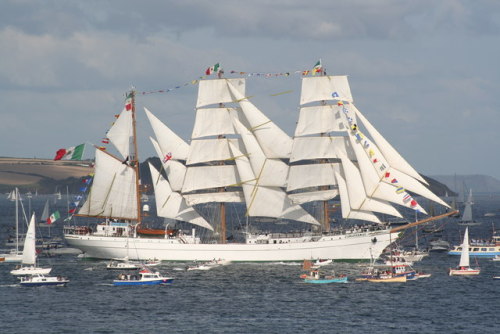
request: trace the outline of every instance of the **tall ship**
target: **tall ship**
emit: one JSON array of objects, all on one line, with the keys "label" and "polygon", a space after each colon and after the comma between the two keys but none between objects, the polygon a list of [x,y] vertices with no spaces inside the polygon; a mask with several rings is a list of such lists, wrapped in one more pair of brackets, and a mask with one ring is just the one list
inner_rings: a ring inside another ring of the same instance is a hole
[{"label": "tall ship", "polygon": [[[64,236],[68,244],[83,251],[88,257],[105,259],[126,257],[141,260],[154,258],[165,261],[184,261],[222,259],[235,262],[302,261],[306,259],[369,260],[378,257],[387,246],[398,238],[400,230],[447,216],[451,213],[392,228],[379,217],[403,217],[396,207],[427,214],[414,198],[414,194],[448,207],[446,203],[428,189],[426,181],[410,166],[354,105],[347,77],[320,75],[302,78],[299,116],[294,136],[290,137],[253,104],[246,95],[244,78],[220,78],[199,80],[195,122],[189,144],[145,108],[155,136],[151,141],[162,163],[161,170],[149,165],[153,182],[157,215],[188,228],[178,228],[168,225],[162,230],[145,228],[141,208],[141,188],[136,132],[135,91],[128,94],[123,111],[106,135],[119,153],[115,156],[96,147],[95,172],[90,189],[77,215],[98,219],[99,223],[87,226],[64,226]],[[340,201],[342,220],[350,223],[348,228],[332,223],[331,211],[333,200]],[[285,232],[263,231],[263,221],[274,226],[290,223],[293,229]],[[315,207],[321,214],[311,214]],[[237,225],[238,232],[229,231]]]}]

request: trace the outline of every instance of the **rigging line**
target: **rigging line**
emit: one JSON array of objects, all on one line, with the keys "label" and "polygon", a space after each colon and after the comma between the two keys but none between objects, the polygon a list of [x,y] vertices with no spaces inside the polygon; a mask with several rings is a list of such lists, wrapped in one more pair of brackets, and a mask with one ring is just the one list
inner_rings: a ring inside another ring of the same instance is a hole
[{"label": "rigging line", "polygon": [[269,121],[268,121],[256,126],[249,129],[250,131],[254,132],[254,130],[260,127],[272,122],[270,119]]},{"label": "rigging line", "polygon": [[[116,178],[116,172],[113,176],[113,178],[110,186],[109,187],[101,208],[102,210],[103,208],[103,212],[105,211],[105,207],[109,198],[114,183]],[[90,203],[89,204],[90,206]],[[90,207],[89,208],[90,210]]]},{"label": "rigging line", "polygon": [[169,200],[172,194],[170,194],[166,199],[163,204],[162,207],[163,209]]},{"label": "rigging line", "polygon": [[263,171],[265,165],[267,161],[267,158],[266,158],[258,176],[256,179],[253,179],[256,181],[252,190],[252,199],[250,205],[248,205],[247,209],[246,216],[248,216],[249,211],[251,208],[257,195],[257,192],[259,188],[259,181]]}]

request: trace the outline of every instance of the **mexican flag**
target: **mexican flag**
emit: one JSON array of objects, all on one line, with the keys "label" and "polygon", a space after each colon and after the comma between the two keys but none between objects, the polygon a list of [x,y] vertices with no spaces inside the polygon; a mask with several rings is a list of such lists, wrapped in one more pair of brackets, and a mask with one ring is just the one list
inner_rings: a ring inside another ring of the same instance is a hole
[{"label": "mexican flag", "polygon": [[314,66],[312,71],[312,75],[315,75],[317,73],[322,73],[323,69],[322,68],[321,60],[319,60]]},{"label": "mexican flag", "polygon": [[72,147],[65,149],[59,149],[56,153],[54,160],[82,160],[85,144],[80,144],[80,145]]},{"label": "mexican flag", "polygon": [[206,75],[210,75],[214,73],[219,73],[221,69],[219,63],[216,64],[206,69],[205,73]]},{"label": "mexican flag", "polygon": [[133,105],[133,101],[132,97],[133,97],[132,93],[129,93],[126,98],[125,105],[125,110],[129,111],[132,110]]},{"label": "mexican flag", "polygon": [[55,212],[51,214],[49,218],[47,220],[47,224],[51,224],[56,221],[56,220],[60,218],[60,214],[59,211],[55,211]]}]

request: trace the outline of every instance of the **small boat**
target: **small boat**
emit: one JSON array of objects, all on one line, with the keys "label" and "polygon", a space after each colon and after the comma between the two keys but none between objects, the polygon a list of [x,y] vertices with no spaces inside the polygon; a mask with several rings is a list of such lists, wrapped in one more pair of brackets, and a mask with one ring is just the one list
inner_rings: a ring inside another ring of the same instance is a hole
[{"label": "small boat", "polygon": [[35,274],[21,277],[20,285],[23,286],[64,286],[70,281],[66,278],[61,276],[54,277],[56,276],[46,276],[42,274]]},{"label": "small boat", "polygon": [[493,261],[500,261],[500,255],[496,255],[492,260]]},{"label": "small boat", "polygon": [[155,258],[153,259],[149,259],[143,262],[143,264],[149,267],[153,266],[157,266],[161,264],[161,261]]},{"label": "small boat", "polygon": [[430,241],[429,244],[430,248],[429,251],[436,252],[441,252],[448,251],[450,248],[450,243],[442,239],[435,239],[437,240]]},{"label": "small boat", "polygon": [[139,274],[129,275],[131,274],[120,274],[116,280],[113,280],[113,286],[122,286],[145,285],[153,285],[170,284],[174,281],[172,277],[163,276],[158,272],[154,272],[145,267],[137,273]]},{"label": "small boat", "polygon": [[423,278],[427,278],[431,277],[432,274],[420,272],[417,272],[415,277],[418,279]]},{"label": "small boat", "polygon": [[126,258],[124,259],[116,259],[112,260],[106,265],[106,269],[111,270],[137,270],[141,268],[141,266],[139,263],[131,262]]},{"label": "small boat", "polygon": [[463,212],[463,214],[460,220],[459,225],[472,226],[479,225],[482,223],[477,221],[473,220],[472,207],[473,203],[474,205],[472,194],[472,189],[469,189],[469,193],[467,201],[465,202],[465,206]]},{"label": "small boat", "polygon": [[474,268],[470,267],[469,245],[468,226],[465,231],[462,246],[462,250],[459,265],[455,270],[450,268],[449,273],[450,276],[461,276],[480,275],[480,268]]},{"label": "small boat", "polygon": [[219,260],[214,259],[211,261],[198,263],[195,261],[194,265],[192,265],[187,267],[187,271],[200,270],[208,270],[225,265],[229,264],[231,262],[226,260],[218,259]]},{"label": "small boat", "polygon": [[415,270],[410,266],[406,264],[392,264],[390,265],[384,265],[378,266],[372,265],[365,271],[361,273],[361,277],[357,278],[356,281],[381,282],[405,282],[408,280],[415,280],[417,275]]},{"label": "small boat", "polygon": [[318,259],[312,264],[316,267],[319,267],[328,265],[332,263],[334,261],[331,259]]},{"label": "small boat", "polygon": [[31,275],[40,274],[42,275],[49,274],[52,268],[42,268],[37,266],[37,260],[36,239],[35,226],[36,222],[35,219],[35,215],[33,214],[30,221],[26,235],[24,244],[22,260],[21,261],[22,264],[10,272],[11,274],[16,276],[23,275]]},{"label": "small boat", "polygon": [[[470,239],[468,251],[470,256],[488,258],[492,258],[500,254],[500,235],[499,231],[493,231],[493,234],[490,240]],[[462,245],[455,245],[448,253],[448,255],[461,255],[463,249]]]},{"label": "small boat", "polygon": [[305,283],[321,284],[334,283],[347,283],[349,278],[345,275],[337,275],[333,274],[331,275],[327,275],[320,273],[319,269],[313,269],[307,274],[301,275],[301,278],[303,278]]}]

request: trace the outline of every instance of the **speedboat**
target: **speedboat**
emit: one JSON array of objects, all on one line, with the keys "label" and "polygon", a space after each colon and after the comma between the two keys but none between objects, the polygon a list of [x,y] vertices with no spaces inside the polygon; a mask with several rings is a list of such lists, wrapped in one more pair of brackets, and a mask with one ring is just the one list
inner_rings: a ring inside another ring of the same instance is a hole
[{"label": "speedboat", "polygon": [[116,280],[113,280],[113,286],[121,286],[144,285],[151,285],[170,284],[174,281],[172,277],[163,276],[158,272],[153,272],[148,268],[144,268],[137,273],[132,275],[128,274],[120,274]]},{"label": "speedboat", "polygon": [[317,259],[313,264],[313,266],[318,267],[325,266],[330,264],[334,261],[331,259]]},{"label": "speedboat", "polygon": [[20,285],[23,286],[64,286],[70,281],[66,277],[58,276],[57,277],[53,276],[46,276],[42,274],[35,274],[21,277]]},{"label": "speedboat", "polygon": [[198,270],[208,270],[225,265],[229,264],[231,262],[226,260],[218,259],[219,260],[213,259],[212,261],[197,263],[196,262],[192,265],[187,267],[187,271]]}]

